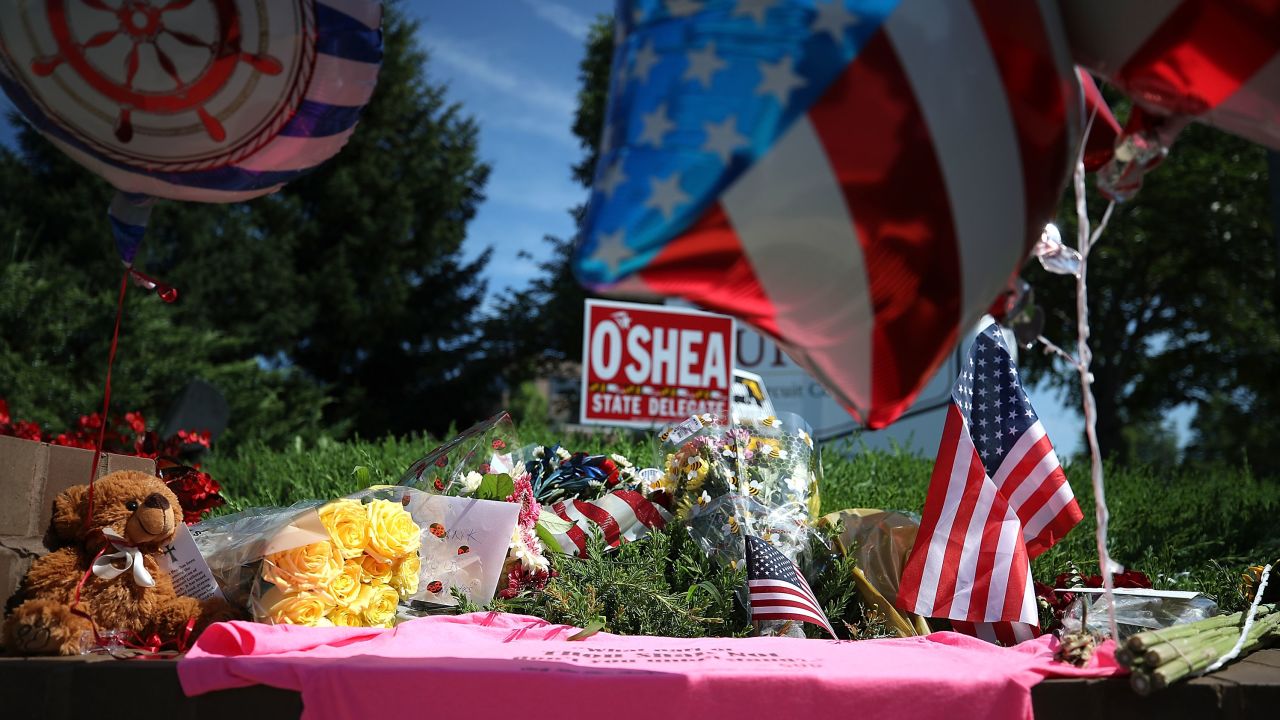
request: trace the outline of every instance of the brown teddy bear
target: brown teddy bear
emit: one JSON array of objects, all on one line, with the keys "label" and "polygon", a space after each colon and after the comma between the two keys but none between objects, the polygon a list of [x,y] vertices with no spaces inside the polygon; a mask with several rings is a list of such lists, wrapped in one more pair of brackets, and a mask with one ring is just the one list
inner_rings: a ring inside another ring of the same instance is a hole
[{"label": "brown teddy bear", "polygon": [[[178,500],[161,479],[145,473],[124,470],[107,475],[94,483],[92,517],[87,526],[85,520],[90,511],[88,485],[69,487],[55,499],[50,530],[46,541],[54,551],[35,560],[10,604],[11,610],[4,624],[4,645],[9,651],[27,655],[76,655],[93,646],[96,631],[122,630],[126,638],[174,640],[182,638],[190,619],[195,618],[193,637],[212,622],[234,618],[230,605],[219,599],[203,601],[176,594],[169,574],[160,570],[156,558],[171,541],[184,516]],[[72,610],[77,586],[83,581],[78,605]]]}]

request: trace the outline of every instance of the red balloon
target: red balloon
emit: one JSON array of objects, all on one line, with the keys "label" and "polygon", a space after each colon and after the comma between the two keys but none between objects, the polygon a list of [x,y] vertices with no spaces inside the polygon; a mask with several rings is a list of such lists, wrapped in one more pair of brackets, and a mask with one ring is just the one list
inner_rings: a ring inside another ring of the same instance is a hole
[{"label": "red balloon", "polygon": [[1082,68],[1077,68],[1077,76],[1082,86],[1086,118],[1091,120],[1084,146],[1083,161],[1086,171],[1095,172],[1114,158],[1116,143],[1121,134],[1121,128],[1090,74]]},{"label": "red balloon", "polygon": [[1280,149],[1280,3],[1275,0],[1182,0],[1178,2],[1154,2],[1150,0],[1063,0],[1060,4],[1073,56],[1079,63],[1129,94],[1147,113],[1142,131],[1168,139],[1189,120],[1201,121],[1272,148]]}]

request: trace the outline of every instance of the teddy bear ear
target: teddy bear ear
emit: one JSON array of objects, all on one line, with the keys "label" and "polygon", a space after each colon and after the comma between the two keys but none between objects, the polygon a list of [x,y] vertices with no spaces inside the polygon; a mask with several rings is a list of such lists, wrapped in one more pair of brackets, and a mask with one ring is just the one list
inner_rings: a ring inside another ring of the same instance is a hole
[{"label": "teddy bear ear", "polygon": [[84,515],[87,510],[87,496],[88,486],[81,485],[68,488],[60,493],[54,501],[50,531],[56,538],[65,543],[77,540],[84,534]]}]

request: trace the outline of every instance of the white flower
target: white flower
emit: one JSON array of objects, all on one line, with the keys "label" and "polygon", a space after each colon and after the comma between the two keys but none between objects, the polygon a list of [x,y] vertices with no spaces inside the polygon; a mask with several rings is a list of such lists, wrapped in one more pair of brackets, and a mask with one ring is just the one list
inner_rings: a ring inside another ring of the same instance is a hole
[{"label": "white flower", "polygon": [[524,570],[528,572],[534,572],[545,571],[549,569],[549,561],[541,554],[542,548],[539,540],[534,538],[535,549],[528,546],[522,536],[520,528],[518,526],[513,532],[511,544],[511,555],[519,560]]},{"label": "white flower", "polygon": [[611,459],[621,468],[628,468],[632,467],[632,464],[626,457],[619,454],[611,454]]},{"label": "white flower", "polygon": [[571,458],[571,453],[566,449],[562,447],[557,447],[556,452],[557,456],[562,460],[567,460]]},{"label": "white flower", "polygon": [[537,459],[542,459],[545,455],[546,451],[544,446],[539,445],[534,448],[533,453],[533,457]]},{"label": "white flower", "polygon": [[471,471],[463,478],[462,491],[467,494],[474,493],[483,480],[483,476],[477,472]]}]

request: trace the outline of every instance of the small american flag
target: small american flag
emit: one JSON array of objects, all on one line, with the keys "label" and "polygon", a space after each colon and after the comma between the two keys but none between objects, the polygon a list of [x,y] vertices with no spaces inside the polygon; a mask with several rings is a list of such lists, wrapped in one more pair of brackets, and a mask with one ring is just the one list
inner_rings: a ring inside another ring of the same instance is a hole
[{"label": "small american flag", "polygon": [[955,384],[919,532],[903,575],[897,606],[927,617],[948,617],[958,629],[973,628],[980,637],[993,634],[998,638],[1025,638],[1033,634],[1032,628],[1009,627],[985,628],[985,623],[1020,623],[1039,626],[1028,561],[1050,547],[1083,517],[1051,444],[1019,382],[1017,371],[997,325],[992,324],[976,337],[967,363]]},{"label": "small american flag", "polygon": [[760,538],[746,535],[746,555],[748,574],[749,601],[752,620],[792,620],[817,624],[835,637],[834,630],[809,586],[796,566],[778,550]]}]

